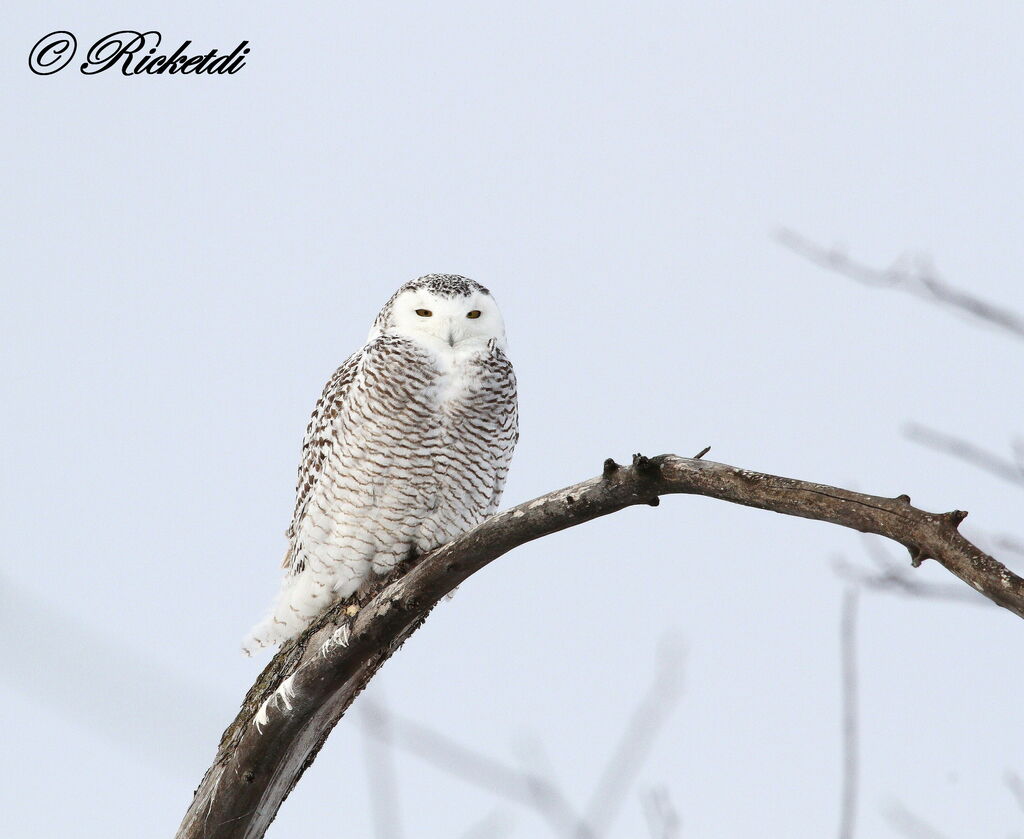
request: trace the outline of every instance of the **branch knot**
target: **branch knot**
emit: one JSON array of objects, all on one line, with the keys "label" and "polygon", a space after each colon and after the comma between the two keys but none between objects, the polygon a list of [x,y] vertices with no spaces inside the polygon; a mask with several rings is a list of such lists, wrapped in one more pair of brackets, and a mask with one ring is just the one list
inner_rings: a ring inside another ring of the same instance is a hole
[{"label": "branch knot", "polygon": [[644,477],[652,478],[656,478],[660,476],[660,464],[656,461],[649,458],[639,453],[633,454],[632,465],[637,474]]},{"label": "branch knot", "polygon": [[958,510],[954,510],[942,516],[956,529],[968,515],[968,511]]},{"label": "branch knot", "polygon": [[910,554],[912,567],[919,568],[923,561],[930,558],[923,548],[919,546],[914,546],[908,548]]}]

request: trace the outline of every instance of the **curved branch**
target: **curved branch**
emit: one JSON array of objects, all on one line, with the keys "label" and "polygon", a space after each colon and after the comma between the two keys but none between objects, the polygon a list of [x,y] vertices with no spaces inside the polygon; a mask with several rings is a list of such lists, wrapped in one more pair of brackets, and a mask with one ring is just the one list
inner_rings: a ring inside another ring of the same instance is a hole
[{"label": "curved branch", "polygon": [[866,495],[833,487],[759,473],[698,459],[665,455],[650,459],[637,455],[629,467],[606,461],[603,475],[548,494],[491,517],[456,540],[411,563],[365,592],[357,603],[339,603],[329,609],[299,637],[283,646],[250,690],[235,721],[225,730],[213,766],[208,770],[179,829],[177,839],[259,839],[346,709],[384,662],[417,629],[437,601],[485,565],[518,545],[633,505],[656,505],[660,496],[679,493],[701,495],[756,508],[823,521],[893,539],[909,549],[915,565],[930,557],[992,600],[1024,618],[1024,581],[962,537],[956,529],[967,513],[932,514],[911,506],[909,497],[890,498]]}]

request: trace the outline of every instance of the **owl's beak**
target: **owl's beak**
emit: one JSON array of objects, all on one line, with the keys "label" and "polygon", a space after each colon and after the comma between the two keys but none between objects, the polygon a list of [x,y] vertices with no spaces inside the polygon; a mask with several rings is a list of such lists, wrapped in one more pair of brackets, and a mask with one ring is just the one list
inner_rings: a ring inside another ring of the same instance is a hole
[{"label": "owl's beak", "polygon": [[454,323],[449,319],[448,325],[447,340],[450,347],[454,347],[455,343],[455,332]]}]

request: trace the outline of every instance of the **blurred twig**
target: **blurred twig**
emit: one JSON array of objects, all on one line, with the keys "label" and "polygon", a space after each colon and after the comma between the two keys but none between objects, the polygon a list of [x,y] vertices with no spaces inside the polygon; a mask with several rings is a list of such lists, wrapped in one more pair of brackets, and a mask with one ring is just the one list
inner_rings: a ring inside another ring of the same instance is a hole
[{"label": "blurred twig", "polygon": [[586,811],[586,821],[596,838],[605,835],[612,825],[639,770],[648,755],[657,735],[678,701],[682,688],[682,649],[665,647],[659,658],[657,675],[648,693],[637,707],[615,750],[609,759],[592,795]]},{"label": "blurred twig", "polygon": [[380,700],[375,703],[365,703],[361,706],[364,738],[364,750],[367,772],[366,778],[369,794],[376,839],[400,839],[402,833],[401,829],[398,788],[394,763],[391,717]]},{"label": "blurred twig", "polygon": [[589,827],[575,811],[568,801],[554,777],[554,772],[540,742],[530,737],[530,741],[522,744],[523,781],[536,809],[549,811],[549,822],[554,827],[557,834],[563,834],[568,837],[582,836],[586,839],[594,839]]},{"label": "blurred twig", "polygon": [[1004,778],[1004,782],[1012,794],[1019,808],[1024,812],[1024,782],[1018,774],[1011,771],[1007,771]]},{"label": "blurred twig", "polygon": [[1024,317],[1013,311],[951,286],[938,278],[933,268],[920,258],[909,265],[903,260],[889,268],[880,269],[852,260],[842,249],[825,247],[789,229],[781,229],[774,236],[780,244],[816,264],[865,285],[899,289],[934,303],[948,307],[988,325],[993,326],[1024,340]]},{"label": "blurred twig", "polygon": [[[1021,462],[1019,452],[1015,451],[1013,461],[982,448],[966,440],[934,430],[916,423],[909,423],[904,430],[909,439],[933,449],[955,457],[1018,486],[1024,487],[1024,466]],[[1015,445],[1015,449],[1019,449],[1019,445]]]},{"label": "blurred twig", "polygon": [[[681,693],[682,660],[677,650],[661,653],[654,683],[634,712],[617,748],[610,757],[593,794],[587,818],[580,817],[556,784],[535,770],[517,770],[455,742],[445,735],[419,723],[394,714],[389,714],[389,726],[395,746],[411,753],[445,772],[516,803],[533,809],[545,820],[555,835],[580,839],[598,839],[610,828],[657,735]],[[379,730],[371,726],[366,729],[372,735]]]},{"label": "blurred twig", "polygon": [[862,539],[866,552],[879,570],[873,573],[848,563],[843,557],[834,557],[833,568],[835,573],[846,581],[867,590],[896,594],[916,598],[942,600],[988,606],[991,601],[962,586],[922,582],[905,567],[901,567],[897,558],[893,557],[878,541],[865,534]]},{"label": "blurred twig", "polygon": [[641,799],[652,839],[678,839],[681,831],[681,820],[672,802],[668,790],[664,787],[652,788],[641,794]]},{"label": "blurred twig", "polygon": [[997,548],[1019,554],[1024,556],[1024,541],[1012,536],[1001,535],[994,538],[994,542]]},{"label": "blurred twig", "polygon": [[394,746],[416,756],[450,775],[518,804],[533,808],[547,821],[557,835],[572,835],[579,820],[559,790],[543,779],[507,766],[498,761],[459,744],[445,735],[417,722],[393,713],[389,717]]},{"label": "blurred twig", "polygon": [[105,634],[93,624],[75,615],[66,605],[74,596],[63,591],[42,596],[3,573],[0,577],[0,633],[18,641],[8,645],[0,681],[42,707],[83,724],[131,756],[148,762],[180,782],[184,774],[195,771],[196,755],[202,755],[204,742],[217,723],[207,713],[227,701],[192,673],[176,672],[159,649],[135,648],[129,641],[144,636],[125,632],[121,638]]},{"label": "blurred twig", "polygon": [[504,811],[499,809],[492,812],[472,826],[462,835],[461,839],[500,839],[512,832],[514,822],[512,817]]},{"label": "blurred twig", "polygon": [[859,592],[856,586],[848,584],[843,597],[840,624],[840,638],[842,689],[842,729],[843,749],[841,803],[838,839],[853,839],[855,830],[858,790],[859,752],[857,659],[857,623],[859,599]]},{"label": "blurred twig", "polygon": [[842,560],[835,560],[834,567],[836,574],[848,582],[856,584],[867,590],[878,591],[917,598],[952,601],[984,606],[992,605],[984,598],[973,594],[969,591],[962,591],[955,586],[917,582],[906,570],[888,570],[875,573],[867,572]]},{"label": "blurred twig", "polygon": [[886,819],[894,829],[909,839],[948,839],[945,835],[911,812],[901,803],[897,802],[889,807],[885,813]]}]

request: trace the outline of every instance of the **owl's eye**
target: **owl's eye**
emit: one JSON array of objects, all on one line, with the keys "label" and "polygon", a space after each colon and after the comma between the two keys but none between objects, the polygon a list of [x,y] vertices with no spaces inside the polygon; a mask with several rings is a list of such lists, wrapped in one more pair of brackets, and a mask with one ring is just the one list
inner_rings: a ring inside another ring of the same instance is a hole
[{"label": "owl's eye", "polygon": [[473,310],[467,313],[467,318],[474,319],[478,318],[482,315],[480,310]]},{"label": "owl's eye", "polygon": [[416,314],[421,317],[428,317],[432,316],[432,311],[425,309],[415,309]]}]

